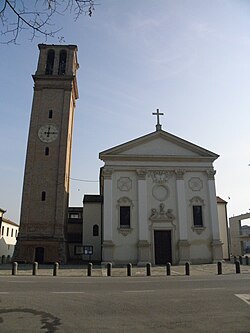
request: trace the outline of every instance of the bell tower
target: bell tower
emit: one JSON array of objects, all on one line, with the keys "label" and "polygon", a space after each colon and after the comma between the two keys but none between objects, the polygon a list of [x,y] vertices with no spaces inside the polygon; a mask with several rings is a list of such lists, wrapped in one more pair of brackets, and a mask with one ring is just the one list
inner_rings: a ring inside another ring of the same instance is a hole
[{"label": "bell tower", "polygon": [[69,192],[69,182],[71,162],[72,135],[75,103],[78,96],[76,73],[78,68],[77,55],[77,45],[51,45],[39,44],[40,55],[36,72],[33,76],[34,84],[34,92],[30,123],[24,179],[20,223],[20,230],[14,255],[14,260],[28,262],[38,261],[42,263],[59,261],[63,263],[67,262],[67,246],[65,237]]}]

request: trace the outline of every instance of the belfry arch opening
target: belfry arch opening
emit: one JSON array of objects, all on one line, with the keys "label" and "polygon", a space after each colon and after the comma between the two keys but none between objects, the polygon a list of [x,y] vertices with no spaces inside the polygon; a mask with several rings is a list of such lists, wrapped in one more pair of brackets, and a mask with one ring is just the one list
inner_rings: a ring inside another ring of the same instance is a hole
[{"label": "belfry arch opening", "polygon": [[65,75],[66,71],[66,67],[67,53],[65,50],[61,50],[63,51],[60,51],[59,61],[58,74],[61,75]]},{"label": "belfry arch opening", "polygon": [[52,75],[53,73],[54,62],[55,54],[54,50],[49,50],[47,54],[47,58],[46,67],[45,74],[48,75]]}]

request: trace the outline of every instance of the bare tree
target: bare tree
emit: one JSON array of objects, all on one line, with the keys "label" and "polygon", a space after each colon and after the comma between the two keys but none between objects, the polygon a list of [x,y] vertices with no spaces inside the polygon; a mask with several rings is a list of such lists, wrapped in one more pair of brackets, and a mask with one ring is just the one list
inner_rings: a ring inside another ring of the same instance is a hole
[{"label": "bare tree", "polygon": [[0,0],[0,35],[1,33],[0,42],[3,43],[17,43],[20,35],[23,30],[29,30],[31,34],[30,36],[31,40],[42,35],[45,37],[45,41],[48,37],[54,37],[62,28],[56,28],[54,22],[55,15],[64,15],[69,13],[73,15],[74,19],[77,20],[82,14],[91,16],[94,10],[95,4],[95,0],[19,0]]}]

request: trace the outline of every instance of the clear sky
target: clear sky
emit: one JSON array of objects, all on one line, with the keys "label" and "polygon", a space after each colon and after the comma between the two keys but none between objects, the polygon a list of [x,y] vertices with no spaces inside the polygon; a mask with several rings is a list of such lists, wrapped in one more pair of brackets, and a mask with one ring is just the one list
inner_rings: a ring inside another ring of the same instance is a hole
[{"label": "clear sky", "polygon": [[[70,203],[74,206],[80,206],[84,194],[98,193],[99,168],[103,164],[98,158],[99,152],[151,132],[155,130],[155,117],[151,115],[158,107],[164,114],[161,121],[164,130],[221,155],[215,163],[217,195],[228,201],[228,216],[249,212],[250,206],[250,99],[250,1],[246,0],[157,0],[100,0],[92,18],[83,15],[76,23],[71,16],[60,17],[55,23],[58,27],[63,26],[62,34],[66,44],[77,44],[80,68],[78,72],[78,84],[80,97],[76,106],[73,146],[73,155],[71,177],[96,182],[71,181]],[[30,42],[26,33],[19,41],[20,45],[0,45],[1,96],[0,101],[1,122],[0,207],[7,210],[6,216],[19,224],[19,218],[25,157],[33,90],[33,83],[31,75],[35,73],[38,57],[37,44],[46,41],[41,37]],[[58,38],[53,38],[45,42],[58,44]]]}]

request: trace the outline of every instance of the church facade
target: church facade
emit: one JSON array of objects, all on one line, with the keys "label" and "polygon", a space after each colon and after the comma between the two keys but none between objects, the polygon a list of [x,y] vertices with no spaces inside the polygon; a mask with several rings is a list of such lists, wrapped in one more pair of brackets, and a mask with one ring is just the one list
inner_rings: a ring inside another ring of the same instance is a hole
[{"label": "church facade", "polygon": [[124,264],[129,262],[140,265],[150,262],[155,265],[170,262],[174,264],[181,264],[189,261],[193,263],[211,263],[222,259],[222,244],[220,237],[217,209],[213,163],[218,155],[162,130],[158,122],[156,126],[156,131],[100,153],[100,159],[104,161],[104,166],[101,170],[101,190],[103,197],[103,222],[102,261],[117,264]]}]

